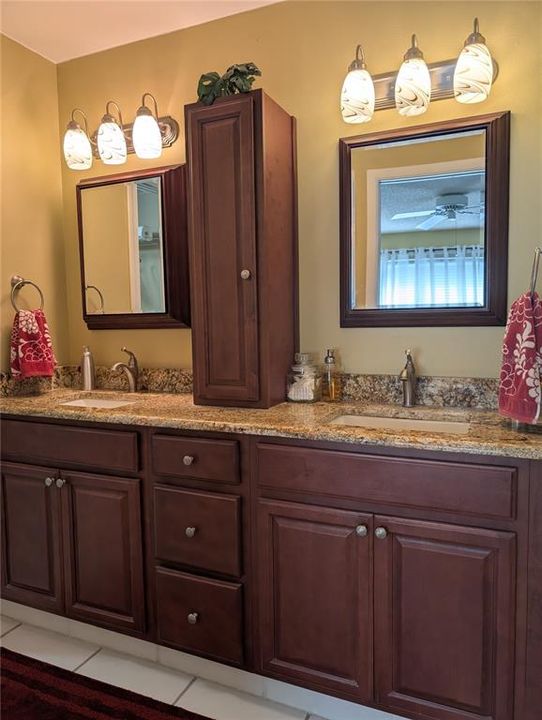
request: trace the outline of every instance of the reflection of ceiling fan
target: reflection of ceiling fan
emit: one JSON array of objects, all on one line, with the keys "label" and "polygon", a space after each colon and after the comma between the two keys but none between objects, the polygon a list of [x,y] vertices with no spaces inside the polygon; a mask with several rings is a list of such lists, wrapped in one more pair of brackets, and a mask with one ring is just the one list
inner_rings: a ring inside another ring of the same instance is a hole
[{"label": "reflection of ceiling fan", "polygon": [[454,193],[437,196],[434,210],[420,211],[415,211],[395,214],[391,219],[396,220],[420,217],[426,217],[428,218],[416,226],[416,229],[428,230],[446,220],[455,220],[457,215],[464,214],[482,215],[484,211],[483,195],[479,205],[469,205],[469,199],[467,195]]}]

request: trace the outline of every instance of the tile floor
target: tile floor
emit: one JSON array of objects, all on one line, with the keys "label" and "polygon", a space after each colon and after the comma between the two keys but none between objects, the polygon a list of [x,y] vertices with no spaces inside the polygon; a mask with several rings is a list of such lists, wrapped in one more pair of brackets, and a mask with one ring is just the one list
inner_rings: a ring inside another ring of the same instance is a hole
[{"label": "tile floor", "polygon": [[309,713],[259,697],[228,688],[177,670],[173,670],[137,657],[119,654],[95,644],[23,623],[2,614],[0,643],[7,648],[20,653],[126,689],[131,690],[167,703],[176,705],[217,720],[309,720]]}]

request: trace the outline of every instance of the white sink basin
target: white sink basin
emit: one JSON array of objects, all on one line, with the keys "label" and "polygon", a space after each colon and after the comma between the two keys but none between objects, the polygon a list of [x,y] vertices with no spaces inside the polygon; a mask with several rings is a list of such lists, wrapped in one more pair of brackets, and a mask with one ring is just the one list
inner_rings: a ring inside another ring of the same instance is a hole
[{"label": "white sink basin", "polygon": [[349,415],[342,415],[332,420],[330,424],[370,428],[395,430],[407,430],[427,432],[462,434],[468,434],[471,425],[467,422],[445,421],[432,420],[426,419],[398,418],[375,416]]},{"label": "white sink basin", "polygon": [[135,403],[135,401],[126,401],[109,399],[95,398],[85,398],[83,399],[78,399],[62,403],[59,404],[63,406],[77,407],[101,409],[113,409],[131,405]]}]

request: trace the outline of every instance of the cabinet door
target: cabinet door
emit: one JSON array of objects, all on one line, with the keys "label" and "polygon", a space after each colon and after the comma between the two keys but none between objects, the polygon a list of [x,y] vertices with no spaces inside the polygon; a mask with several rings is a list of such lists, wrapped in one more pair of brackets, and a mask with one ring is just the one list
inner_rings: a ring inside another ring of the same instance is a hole
[{"label": "cabinet door", "polygon": [[375,565],[375,671],[377,700],[389,710],[446,720],[510,719],[512,715],[515,537],[512,533],[378,516],[375,521],[374,561]]},{"label": "cabinet door", "polygon": [[53,480],[57,475],[57,471],[50,468],[3,463],[1,472],[3,541],[2,596],[7,599],[51,611],[59,611],[63,608],[62,585],[60,514],[60,493]]},{"label": "cabinet door", "polygon": [[261,635],[261,669],[285,680],[293,680],[316,690],[336,692],[361,701],[369,699],[372,693],[372,647],[371,516],[355,512],[335,510],[287,502],[262,500],[259,509],[259,539]]},{"label": "cabinet door", "polygon": [[140,512],[140,481],[136,479],[120,479],[88,474],[63,472],[62,477],[65,481],[62,493],[64,535],[67,615],[74,618],[120,628],[140,631],[144,630],[144,598],[141,519]]},{"label": "cabinet door", "polygon": [[186,122],[189,180],[189,242],[191,278],[194,366],[194,390],[196,401],[255,401],[259,399],[258,361],[255,199],[253,97],[247,96],[236,100],[220,101],[211,107],[199,106],[187,108]]}]

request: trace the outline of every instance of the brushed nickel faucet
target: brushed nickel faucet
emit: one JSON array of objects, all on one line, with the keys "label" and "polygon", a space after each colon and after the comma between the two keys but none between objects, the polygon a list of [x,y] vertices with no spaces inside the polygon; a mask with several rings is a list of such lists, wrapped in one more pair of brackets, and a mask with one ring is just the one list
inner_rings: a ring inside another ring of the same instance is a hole
[{"label": "brushed nickel faucet", "polygon": [[122,362],[118,362],[113,365],[111,369],[114,371],[120,370],[124,371],[127,377],[129,385],[129,392],[136,392],[138,388],[138,383],[139,371],[136,355],[125,347],[121,347],[121,351],[128,354],[129,358],[127,363]]},{"label": "brushed nickel faucet", "polygon": [[406,363],[399,376],[399,378],[402,384],[403,396],[403,406],[407,407],[411,407],[415,405],[416,397],[416,385],[417,383],[416,372],[412,357],[411,350],[405,350],[406,359]]}]

